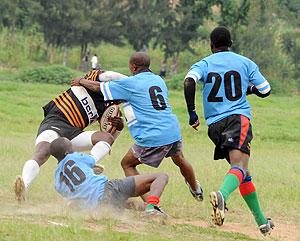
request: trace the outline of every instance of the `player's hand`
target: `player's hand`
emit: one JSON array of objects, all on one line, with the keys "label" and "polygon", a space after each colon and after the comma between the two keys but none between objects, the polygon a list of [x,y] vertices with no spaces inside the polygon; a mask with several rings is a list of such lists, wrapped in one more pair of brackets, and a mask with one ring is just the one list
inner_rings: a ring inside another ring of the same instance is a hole
[{"label": "player's hand", "polygon": [[71,85],[72,86],[81,86],[80,81],[80,80],[84,78],[85,77],[79,76],[81,77],[77,77],[72,80]]},{"label": "player's hand", "polygon": [[189,125],[193,127],[194,129],[198,131],[197,127],[200,125],[200,122],[195,110],[191,111],[189,113]]},{"label": "player's hand", "polygon": [[112,127],[114,127],[111,129],[115,129],[114,128],[119,131],[121,131],[124,127],[124,122],[122,117],[114,116],[116,117],[108,117],[108,121],[112,123]]}]

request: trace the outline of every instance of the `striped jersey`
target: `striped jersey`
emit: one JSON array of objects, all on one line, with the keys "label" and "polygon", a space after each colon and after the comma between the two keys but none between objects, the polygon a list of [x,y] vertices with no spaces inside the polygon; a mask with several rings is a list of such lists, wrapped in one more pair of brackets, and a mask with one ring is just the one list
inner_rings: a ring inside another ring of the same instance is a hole
[{"label": "striped jersey", "polygon": [[241,114],[251,119],[250,106],[246,98],[247,87],[253,83],[260,93],[264,94],[270,91],[271,88],[269,83],[260,72],[258,67],[254,62],[247,58],[229,51],[221,51],[213,54],[192,65],[188,73],[185,78],[192,78],[197,82],[201,82],[203,85],[202,95],[205,119],[209,125],[234,114]]},{"label": "striped jersey", "polygon": [[[53,113],[58,114],[64,118],[70,125],[83,129],[97,120],[101,117],[105,109],[104,98],[102,93],[97,93],[87,89],[81,86],[72,86],[72,87],[59,95],[43,107],[45,117],[49,112]],[[95,81],[99,81],[99,74],[101,74],[101,70],[93,70],[86,75],[85,78],[91,80]]]}]

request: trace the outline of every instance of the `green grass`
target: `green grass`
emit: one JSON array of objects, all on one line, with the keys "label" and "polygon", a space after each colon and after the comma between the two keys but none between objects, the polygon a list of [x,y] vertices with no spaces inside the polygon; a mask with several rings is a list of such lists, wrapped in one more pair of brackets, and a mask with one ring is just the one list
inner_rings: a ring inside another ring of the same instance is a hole
[{"label": "green grass", "polygon": [[[190,194],[178,169],[169,159],[165,159],[159,169],[169,175],[169,182],[161,199],[162,208],[173,217],[165,221],[151,221],[143,219],[137,213],[126,211],[122,217],[97,215],[95,220],[85,215],[69,213],[63,200],[54,190],[54,171],[56,163],[52,157],[41,169],[40,174],[30,189],[27,202],[22,207],[15,203],[12,188],[12,183],[16,175],[20,174],[24,163],[33,154],[36,132],[43,115],[41,107],[58,94],[69,86],[63,85],[37,84],[28,83],[0,81],[0,164],[0,240],[171,240],[245,240],[262,239],[252,217],[238,192],[233,193],[228,203],[229,211],[223,228],[213,228],[208,224],[211,209],[208,199],[209,191],[218,189],[228,168],[226,161],[213,161],[213,145],[207,137],[207,128],[201,116],[202,125],[197,133],[188,126],[188,118],[182,92],[170,91],[170,102],[181,123],[185,156],[190,160],[205,191],[205,199],[203,203],[196,203]],[[250,165],[250,169],[260,198],[262,208],[268,216],[272,217],[277,225],[271,240],[297,240],[300,226],[300,177],[300,124],[300,96],[279,97],[272,94],[268,99],[260,99],[253,96],[249,97],[252,108],[253,118],[252,122],[254,135]],[[133,142],[126,129],[113,146],[112,154],[103,160],[108,178],[119,178],[124,176],[119,162]],[[199,115],[203,114],[200,94],[197,94],[197,106]],[[159,171],[142,165],[139,169],[142,173]],[[52,225],[50,221],[66,224],[66,226]],[[92,126],[91,129],[98,129],[98,126]],[[295,236],[284,236],[290,233]]]}]

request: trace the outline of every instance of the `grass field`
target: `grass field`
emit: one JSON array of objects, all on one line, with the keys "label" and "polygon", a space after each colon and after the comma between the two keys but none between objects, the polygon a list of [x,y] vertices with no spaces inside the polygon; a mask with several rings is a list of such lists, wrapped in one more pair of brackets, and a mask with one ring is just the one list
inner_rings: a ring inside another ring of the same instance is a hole
[{"label": "grass field", "polygon": [[[212,227],[209,222],[211,209],[208,197],[209,192],[218,188],[228,168],[226,161],[213,161],[213,146],[207,136],[207,128],[202,117],[202,126],[198,132],[193,131],[188,125],[183,93],[170,91],[170,102],[181,123],[185,155],[193,165],[205,192],[205,199],[203,203],[197,203],[190,194],[178,170],[169,159],[164,160],[159,170],[169,174],[169,183],[161,199],[161,206],[171,217],[166,220],[145,220],[138,212],[126,211],[121,214],[101,212],[91,215],[69,211],[61,197],[54,191],[54,171],[56,163],[52,157],[42,168],[40,174],[30,189],[26,203],[19,205],[15,202],[12,187],[15,176],[20,174],[24,163],[33,153],[36,132],[42,117],[42,106],[59,93],[69,87],[43,84],[26,84],[18,82],[0,81],[0,164],[0,240],[191,240],[300,240],[300,147],[300,96],[279,97],[273,95],[266,99],[260,99],[254,96],[248,97],[252,105],[254,139],[252,145],[250,168],[265,213],[274,219],[276,228],[270,237],[262,238],[251,215],[238,192],[233,193],[228,203],[229,210],[224,226],[219,228]],[[112,154],[103,160],[108,178],[119,178],[123,176],[119,160],[133,143],[126,129],[113,147]],[[158,171],[152,168],[140,167],[142,173]],[[200,95],[198,94],[198,112],[202,114]],[[98,129],[96,125],[91,129]]]}]

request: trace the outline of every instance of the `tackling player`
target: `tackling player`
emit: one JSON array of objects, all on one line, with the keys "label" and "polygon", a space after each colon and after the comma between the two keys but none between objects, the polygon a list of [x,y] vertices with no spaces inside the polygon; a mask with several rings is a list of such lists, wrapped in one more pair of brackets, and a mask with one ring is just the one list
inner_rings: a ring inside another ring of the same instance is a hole
[{"label": "tackling player", "polygon": [[58,165],[55,172],[55,188],[57,192],[70,201],[74,202],[75,201],[78,206],[85,209],[93,209],[99,205],[109,205],[118,208],[124,207],[129,197],[134,197],[142,195],[149,192],[147,199],[146,213],[152,215],[166,215],[158,206],[160,197],[168,181],[168,176],[162,173],[138,175],[133,177],[129,177],[122,179],[115,179],[109,181],[107,177],[103,175],[95,175],[93,169],[97,161],[101,160],[103,156],[103,153],[92,150],[90,155],[73,151],[72,143],[66,138],[58,138],[51,143],[50,148],[50,152],[58,161]]},{"label": "tackling player", "polygon": [[265,217],[260,207],[256,191],[248,166],[248,162],[250,154],[250,143],[252,139],[252,128],[250,122],[250,106],[246,98],[246,94],[255,94],[262,98],[269,95],[271,89],[268,82],[259,71],[258,67],[254,62],[247,58],[229,51],[232,44],[230,33],[226,27],[217,27],[210,33],[211,48],[212,54],[196,63],[191,67],[185,78],[184,85],[184,89],[185,97],[190,118],[189,123],[195,129],[200,125],[199,121],[195,108],[195,93],[196,83],[201,82],[203,86],[202,94],[205,118],[208,125],[208,135],[215,145],[214,160],[225,158],[230,163],[231,167],[224,179],[223,183],[217,192],[211,192],[210,196],[213,209],[213,222],[217,225],[222,225],[224,221],[224,216],[226,207],[226,203],[230,195],[235,189],[239,188],[240,192],[255,218],[257,224],[262,234],[267,235],[274,226],[271,219]]},{"label": "tackling player", "polygon": [[[111,134],[98,131],[83,131],[84,128],[100,119],[106,107],[103,95],[89,90],[79,86],[74,86],[56,97],[43,107],[44,113],[44,118],[40,125],[35,143],[35,151],[31,160],[26,161],[23,168],[22,176],[17,176],[14,185],[14,189],[17,201],[21,201],[25,200],[25,192],[38,174],[41,166],[47,161],[50,155],[50,143],[59,137],[67,137],[71,142],[74,148],[80,150],[91,150],[91,148],[100,151],[104,155],[109,153],[111,146],[115,139],[123,128],[122,118],[114,117],[118,120],[113,122],[117,128],[113,138]],[[93,70],[84,77],[96,82],[105,81],[121,78],[126,76],[112,71]]]},{"label": "tackling player", "polygon": [[[106,101],[119,100],[127,101],[123,107],[129,130],[135,141],[135,143],[123,158],[121,164],[126,176],[132,176],[140,174],[136,168],[137,165],[144,164],[157,168],[165,157],[171,157],[173,161],[180,169],[181,173],[184,177],[194,198],[199,201],[203,201],[203,194],[201,186],[197,180],[192,166],[185,158],[182,152],[182,146],[180,128],[177,118],[172,112],[168,99],[168,91],[164,81],[160,76],[153,74],[149,68],[150,64],[150,58],[145,52],[136,52],[130,57],[129,66],[133,76],[119,80],[107,82],[99,84],[88,80],[81,80],[80,84],[88,88],[97,92],[102,92]],[[79,81],[72,83],[77,85]]]}]

